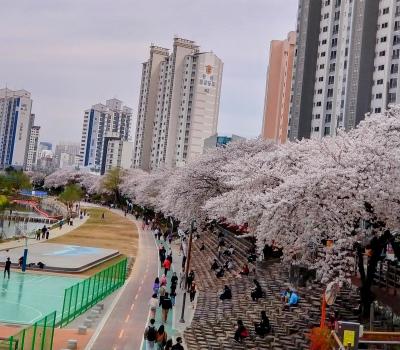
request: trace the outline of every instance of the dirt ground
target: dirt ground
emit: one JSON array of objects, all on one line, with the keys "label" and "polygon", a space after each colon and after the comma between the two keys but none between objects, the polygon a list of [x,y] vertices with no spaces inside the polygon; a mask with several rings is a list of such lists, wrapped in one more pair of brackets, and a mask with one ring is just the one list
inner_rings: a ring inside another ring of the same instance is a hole
[{"label": "dirt ground", "polygon": [[[89,208],[88,212],[90,216],[86,222],[74,230],[62,236],[49,240],[53,243],[68,244],[103,248],[116,249],[125,256],[132,257],[136,257],[138,246],[138,234],[136,226],[129,220],[106,209],[100,208]],[[87,275],[91,275],[118,261],[124,257],[116,257],[81,274]],[[103,212],[106,218],[101,218]]]}]

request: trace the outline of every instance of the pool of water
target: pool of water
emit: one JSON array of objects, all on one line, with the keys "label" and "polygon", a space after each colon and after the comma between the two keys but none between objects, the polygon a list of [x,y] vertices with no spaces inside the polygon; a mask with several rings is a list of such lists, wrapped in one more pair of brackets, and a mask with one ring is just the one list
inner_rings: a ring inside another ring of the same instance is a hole
[{"label": "pool of water", "polygon": [[[43,227],[44,224],[39,222],[18,222],[14,221],[4,220],[2,224],[0,221],[0,236],[4,239],[11,238],[15,236],[23,235],[34,231],[38,229]],[[41,216],[37,213],[32,211],[16,212],[14,210],[13,214],[17,214],[24,217],[38,217]]]}]

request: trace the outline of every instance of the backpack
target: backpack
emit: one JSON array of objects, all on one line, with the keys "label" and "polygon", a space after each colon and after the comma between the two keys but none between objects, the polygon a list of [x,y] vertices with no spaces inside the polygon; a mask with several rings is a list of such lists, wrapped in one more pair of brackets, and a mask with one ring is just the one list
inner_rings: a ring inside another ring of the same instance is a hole
[{"label": "backpack", "polygon": [[147,336],[147,340],[150,341],[155,341],[156,339],[156,332],[155,327],[149,326],[148,329]]}]

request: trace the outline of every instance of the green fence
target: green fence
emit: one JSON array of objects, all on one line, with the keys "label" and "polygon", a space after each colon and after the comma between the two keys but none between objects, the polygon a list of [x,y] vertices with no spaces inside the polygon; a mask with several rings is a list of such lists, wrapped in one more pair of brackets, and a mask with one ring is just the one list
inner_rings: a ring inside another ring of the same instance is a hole
[{"label": "green fence", "polygon": [[19,333],[4,340],[0,340],[0,350],[52,350],[53,344],[54,331],[56,320],[56,312],[53,312],[42,319],[36,322],[32,325],[20,331]]},{"label": "green fence", "polygon": [[61,317],[59,323],[61,327],[66,325],[117,289],[123,285],[126,279],[127,259],[125,259],[72,286],[65,290],[63,306]]}]

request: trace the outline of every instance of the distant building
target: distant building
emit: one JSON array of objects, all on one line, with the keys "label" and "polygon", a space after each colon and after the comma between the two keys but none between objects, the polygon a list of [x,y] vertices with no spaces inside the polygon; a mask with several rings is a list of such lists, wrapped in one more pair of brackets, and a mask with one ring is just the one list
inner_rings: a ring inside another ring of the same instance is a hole
[{"label": "distant building", "polygon": [[117,167],[125,169],[130,169],[132,166],[132,161],[133,143],[128,141],[123,141],[118,135],[108,134],[105,136],[104,145],[105,150],[103,153],[103,161],[102,161],[100,174],[102,175],[113,168]]},{"label": "distant building", "polygon": [[207,150],[216,148],[220,147],[224,147],[229,143],[241,140],[245,140],[245,138],[240,136],[235,135],[229,136],[220,136],[217,134],[215,134],[205,139],[204,142],[203,152],[204,154]]},{"label": "distant building", "polygon": [[82,132],[79,157],[79,165],[95,172],[101,172],[102,167],[104,167],[104,162],[106,158],[107,147],[105,147],[106,135],[111,133],[117,137],[122,141],[128,141],[132,120],[132,109],[123,105],[122,101],[115,99],[106,100],[106,105],[100,103],[92,106],[92,108],[85,111]]},{"label": "distant building", "polygon": [[48,142],[40,142],[39,144],[38,151],[39,153],[44,150],[52,150],[52,143]]},{"label": "distant building", "polygon": [[54,160],[54,153],[50,150],[42,150],[38,155],[37,163],[36,165],[36,169],[45,173],[48,174],[54,171],[55,170],[54,163],[53,158]]},{"label": "distant building", "polygon": [[14,91],[7,88],[0,89],[0,170],[10,166],[22,169],[26,167],[31,128],[33,124],[34,115],[31,114],[32,104],[31,94],[25,90],[20,90]]},{"label": "distant building", "polygon": [[80,145],[79,143],[62,143],[57,145],[56,145],[54,153],[54,166],[57,168],[61,168],[74,166],[78,165],[79,161]]},{"label": "distant building", "polygon": [[133,167],[149,170],[162,166],[172,167],[184,164],[198,155],[203,153],[203,145],[206,138],[216,133],[218,120],[220,95],[223,69],[223,63],[213,52],[201,52],[198,45],[193,41],[175,37],[172,54],[167,49],[151,45],[150,50],[150,57],[143,65],[133,159]]},{"label": "distant building", "polygon": [[32,171],[36,166],[37,159],[38,153],[38,142],[39,138],[40,126],[32,126],[31,128],[30,137],[27,156],[27,160],[25,169],[28,171]]},{"label": "distant building", "polygon": [[292,78],[293,60],[295,51],[296,37],[296,32],[290,32],[286,40],[273,40],[270,45],[269,64],[267,76],[267,80],[262,131],[262,137],[266,140],[271,140],[278,143],[284,143],[287,139],[288,120],[290,104],[291,86]]}]

